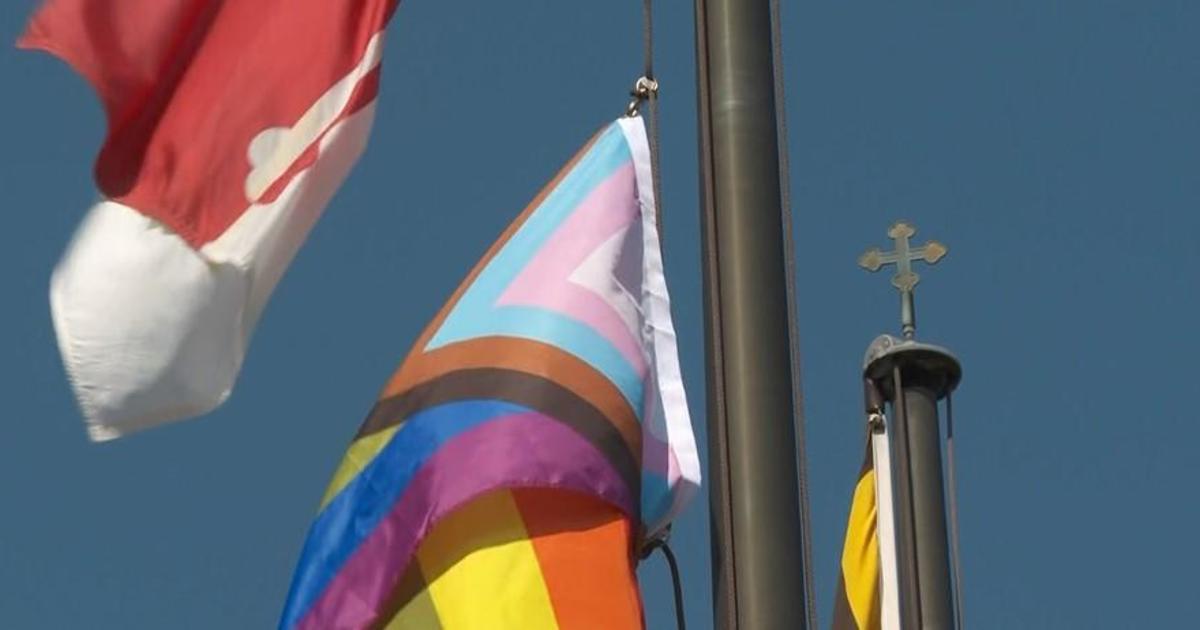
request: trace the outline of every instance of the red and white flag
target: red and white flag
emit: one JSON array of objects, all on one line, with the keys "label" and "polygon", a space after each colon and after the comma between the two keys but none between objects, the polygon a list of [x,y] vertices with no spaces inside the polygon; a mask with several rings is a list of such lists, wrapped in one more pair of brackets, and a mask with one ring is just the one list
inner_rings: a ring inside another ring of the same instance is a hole
[{"label": "red and white flag", "polygon": [[365,146],[374,113],[384,29],[398,0],[48,0],[32,19],[18,46],[45,50],[65,60],[92,84],[105,106],[109,131],[94,168],[102,200],[88,212],[51,279],[51,306],[61,354],[93,440],[112,439],[135,430],[211,411],[228,397],[242,362],[248,340],[271,292],[322,211]]}]

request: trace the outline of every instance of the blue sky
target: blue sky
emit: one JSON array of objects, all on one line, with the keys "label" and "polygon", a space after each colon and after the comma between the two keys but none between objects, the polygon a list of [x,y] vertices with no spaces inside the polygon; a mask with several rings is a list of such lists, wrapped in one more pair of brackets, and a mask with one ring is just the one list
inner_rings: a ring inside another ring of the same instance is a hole
[{"label": "blue sky", "polygon": [[[951,247],[945,262],[925,272],[917,301],[920,335],[957,351],[966,375],[955,401],[966,617],[971,628],[1177,628],[1200,616],[1194,573],[1200,557],[1194,405],[1200,210],[1200,3],[1020,0],[1003,3],[785,3],[783,24],[798,277],[798,302],[812,500],[815,578],[822,626],[827,626],[851,484],[862,454],[858,366],[869,339],[897,326],[897,304],[886,278],[857,270],[854,259],[900,217]],[[328,477],[383,382],[423,326],[489,243],[587,136],[623,110],[628,86],[640,71],[640,2],[453,3],[411,0],[398,11],[386,53],[381,113],[370,148],[281,284],[260,326],[235,396],[211,416],[103,445],[88,444],[57,358],[46,300],[49,273],[94,194],[90,166],[104,132],[100,107],[81,81],[50,57],[0,47],[1,188],[7,223],[0,233],[0,391],[6,404],[0,415],[0,625],[9,628],[261,628],[275,625],[297,554]],[[657,67],[663,88],[663,181],[667,264],[697,434],[705,435],[692,13],[690,2],[657,3]],[[691,626],[711,628],[706,500],[692,506],[675,529]],[[649,628],[672,628],[669,581],[657,557],[641,569]],[[0,4],[0,40],[14,42],[34,0]]]}]

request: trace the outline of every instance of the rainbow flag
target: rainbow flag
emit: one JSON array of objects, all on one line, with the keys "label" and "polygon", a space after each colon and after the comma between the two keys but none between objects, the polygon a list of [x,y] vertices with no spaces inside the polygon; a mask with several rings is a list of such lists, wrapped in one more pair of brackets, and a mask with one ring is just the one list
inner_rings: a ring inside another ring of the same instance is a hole
[{"label": "rainbow flag", "polygon": [[[543,554],[571,530],[601,537],[620,531],[620,561],[631,586],[633,552],[667,525],[699,486],[699,463],[682,383],[660,248],[648,142],[641,118],[622,118],[599,132],[558,174],[495,243],[416,342],[359,431],[329,487],[302,552],[280,624],[282,628],[476,627],[453,616],[472,614],[453,602],[463,583],[509,613],[488,615],[489,628],[574,627],[570,601],[621,599],[620,590],[561,586],[601,569],[591,555]],[[554,491],[558,499],[530,509],[523,491]],[[569,527],[570,518],[586,518],[599,508],[614,510],[584,529]],[[520,565],[527,568],[501,579],[487,572]],[[531,549],[522,565],[508,552]],[[545,592],[541,609],[530,600]]]}]

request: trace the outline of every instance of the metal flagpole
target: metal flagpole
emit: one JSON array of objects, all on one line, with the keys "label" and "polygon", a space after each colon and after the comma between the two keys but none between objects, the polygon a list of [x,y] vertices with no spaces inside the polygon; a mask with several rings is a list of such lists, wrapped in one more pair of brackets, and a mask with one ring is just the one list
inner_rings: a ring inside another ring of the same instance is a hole
[{"label": "metal flagpole", "polygon": [[877,386],[894,409],[891,417],[892,477],[895,493],[895,533],[899,580],[898,586],[901,626],[905,629],[949,630],[955,627],[954,604],[950,566],[951,553],[947,530],[937,401],[947,398],[961,379],[961,365],[947,349],[915,341],[914,289],[920,277],[912,271],[912,262],[922,260],[933,265],[948,251],[943,245],[934,241],[912,248],[908,239],[916,233],[912,226],[902,222],[892,226],[888,234],[896,243],[894,251],[868,250],[858,263],[873,272],[888,264],[896,264],[898,271],[891,282],[900,291],[902,339],[882,334],[868,348],[863,377]]},{"label": "metal flagpole", "polygon": [[795,427],[788,300],[770,0],[696,0],[697,48],[703,217],[711,497],[712,509],[714,614],[717,628],[804,630],[808,627],[805,596],[804,553]]}]

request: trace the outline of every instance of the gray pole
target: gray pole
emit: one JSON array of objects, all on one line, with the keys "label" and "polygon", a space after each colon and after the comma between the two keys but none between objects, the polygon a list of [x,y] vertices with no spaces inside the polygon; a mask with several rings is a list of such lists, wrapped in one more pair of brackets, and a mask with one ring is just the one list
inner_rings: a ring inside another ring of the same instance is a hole
[{"label": "gray pole", "polygon": [[806,622],[802,527],[798,487],[786,273],[770,0],[696,0],[698,71],[704,244],[711,500],[712,506],[714,614],[717,628],[804,630]]},{"label": "gray pole", "polygon": [[899,577],[900,614],[903,629],[950,630],[955,627],[954,604],[950,568],[950,547],[947,533],[937,401],[948,396],[961,379],[961,368],[956,358],[945,349],[909,339],[901,340],[885,335],[875,340],[868,352],[864,373],[866,379],[876,384],[893,407],[891,420],[895,531]]},{"label": "gray pole", "polygon": [[938,392],[921,382],[917,374],[910,374],[903,384],[903,394],[909,455],[909,474],[912,492],[913,535],[915,540],[917,581],[919,588],[921,628],[931,630],[950,630],[954,628],[953,601],[951,587],[949,553],[941,460],[941,445],[937,404]]},{"label": "gray pole", "polygon": [[909,433],[907,412],[908,408],[903,396],[901,368],[893,364],[891,371],[892,385],[888,398],[893,408],[891,423],[892,474],[894,505],[893,515],[894,519],[893,528],[896,549],[901,629],[917,629],[921,628],[919,585],[916,554],[916,544],[914,531],[913,494],[912,478],[910,474],[912,457],[907,437]]}]

